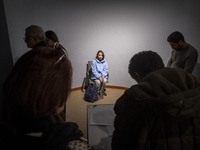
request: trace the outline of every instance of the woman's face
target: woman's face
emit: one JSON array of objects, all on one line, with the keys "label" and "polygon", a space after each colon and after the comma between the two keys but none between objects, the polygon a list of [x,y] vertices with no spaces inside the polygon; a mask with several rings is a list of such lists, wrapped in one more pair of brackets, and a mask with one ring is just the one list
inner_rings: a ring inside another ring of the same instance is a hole
[{"label": "woman's face", "polygon": [[103,54],[104,53],[100,52],[98,54],[98,60],[102,60],[103,58]]}]

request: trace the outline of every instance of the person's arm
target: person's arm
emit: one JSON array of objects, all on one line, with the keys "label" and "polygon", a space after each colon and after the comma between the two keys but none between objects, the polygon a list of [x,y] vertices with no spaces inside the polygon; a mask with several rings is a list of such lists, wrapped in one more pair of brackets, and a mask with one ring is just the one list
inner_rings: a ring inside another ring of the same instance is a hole
[{"label": "person's arm", "polygon": [[192,72],[196,64],[198,56],[198,52],[196,51],[192,51],[186,59],[187,59],[185,63],[184,70],[189,73],[193,73]]},{"label": "person's arm", "polygon": [[173,55],[173,50],[171,53],[170,59],[169,59],[167,64],[166,67],[171,67],[172,62],[172,58],[174,54]]},{"label": "person's arm", "polygon": [[172,61],[171,57],[168,61],[168,62],[166,66],[166,67],[170,67],[172,62]]},{"label": "person's arm", "polygon": [[108,73],[108,65],[106,61],[104,64],[102,73],[103,77],[107,77]]},{"label": "person's arm", "polygon": [[93,75],[97,78],[95,79],[100,79],[101,78],[101,74],[98,72],[97,68],[96,64],[97,65],[95,60],[94,59],[91,66]]}]

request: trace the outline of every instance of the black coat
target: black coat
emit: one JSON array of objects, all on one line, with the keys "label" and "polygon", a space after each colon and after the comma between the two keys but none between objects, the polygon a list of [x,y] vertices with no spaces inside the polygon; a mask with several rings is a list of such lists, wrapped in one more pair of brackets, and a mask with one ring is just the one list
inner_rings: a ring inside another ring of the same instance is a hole
[{"label": "black coat", "polygon": [[54,125],[49,126],[44,132],[42,132],[41,136],[30,136],[30,134],[14,134],[16,135],[10,134],[5,134],[4,132],[2,139],[0,143],[1,147],[1,150],[10,150],[17,149],[24,150],[22,149],[31,150],[68,150],[68,143],[71,141],[75,140],[79,140],[82,135],[83,135],[81,131],[78,128],[77,124],[70,122],[67,123],[65,122],[61,123],[58,123]]},{"label": "black coat", "polygon": [[200,150],[200,80],[180,69],[165,68],[161,70],[151,73],[144,78],[139,84],[133,86],[127,90],[125,92],[117,101],[114,108],[116,115],[114,125],[115,129],[112,140],[112,149],[115,150]]}]

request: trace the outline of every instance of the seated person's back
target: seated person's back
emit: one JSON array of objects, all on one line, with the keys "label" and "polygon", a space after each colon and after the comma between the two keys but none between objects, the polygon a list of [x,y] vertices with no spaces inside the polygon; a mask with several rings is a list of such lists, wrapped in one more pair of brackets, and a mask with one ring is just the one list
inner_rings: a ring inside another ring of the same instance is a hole
[{"label": "seated person's back", "polygon": [[125,92],[116,102],[114,109],[116,116],[114,124],[115,130],[112,139],[112,149],[115,150],[127,149],[146,150],[183,150],[194,149],[196,150],[200,148],[200,95],[200,80],[181,69],[165,68],[162,60],[160,56],[154,52],[150,51],[145,51],[134,55],[130,61],[129,68],[129,72],[132,78],[136,80],[139,84],[134,85],[127,90]]}]

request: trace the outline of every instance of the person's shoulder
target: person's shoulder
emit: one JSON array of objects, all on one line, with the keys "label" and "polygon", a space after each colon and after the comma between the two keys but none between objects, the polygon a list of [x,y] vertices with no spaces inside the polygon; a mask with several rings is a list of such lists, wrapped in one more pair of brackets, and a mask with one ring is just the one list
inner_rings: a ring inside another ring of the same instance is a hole
[{"label": "person's shoulder", "polygon": [[92,60],[92,64],[96,64],[97,63],[97,59],[96,58]]},{"label": "person's shoulder", "polygon": [[124,91],[124,92],[118,99],[116,104],[121,103],[127,103],[127,101],[133,101],[137,96],[136,92],[135,94],[135,89],[137,86],[138,85],[134,85],[132,86],[128,89]]},{"label": "person's shoulder", "polygon": [[106,59],[104,59],[104,62],[107,63]]},{"label": "person's shoulder", "polygon": [[138,94],[134,93],[138,91],[134,91],[134,87],[132,88],[128,88],[130,89],[126,90],[122,96],[118,98],[115,104],[114,109],[115,113],[119,115],[120,113],[120,115],[124,114],[125,115],[129,114],[133,114],[137,112],[143,111],[142,104],[143,103],[140,98]]},{"label": "person's shoulder", "polygon": [[198,52],[196,48],[193,46],[189,44],[188,43],[189,49],[191,52]]},{"label": "person's shoulder", "polygon": [[96,58],[92,61],[99,64],[100,63],[102,62]]}]

